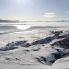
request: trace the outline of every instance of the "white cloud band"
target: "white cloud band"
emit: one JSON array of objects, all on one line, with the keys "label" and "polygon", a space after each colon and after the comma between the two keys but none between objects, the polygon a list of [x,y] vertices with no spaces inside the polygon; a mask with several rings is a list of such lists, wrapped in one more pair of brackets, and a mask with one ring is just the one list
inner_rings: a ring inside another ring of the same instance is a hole
[{"label": "white cloud band", "polygon": [[45,12],[44,17],[48,18],[52,18],[57,17],[56,13],[50,12],[47,13],[46,14]]}]

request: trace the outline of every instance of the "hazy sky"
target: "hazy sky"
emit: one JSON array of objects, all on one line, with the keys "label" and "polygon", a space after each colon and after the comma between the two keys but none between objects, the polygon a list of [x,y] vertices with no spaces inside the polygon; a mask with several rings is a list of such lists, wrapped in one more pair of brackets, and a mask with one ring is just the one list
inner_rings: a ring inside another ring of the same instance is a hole
[{"label": "hazy sky", "polygon": [[27,20],[51,20],[64,19],[65,21],[65,19],[69,20],[69,0],[0,0],[0,19],[12,19]]}]

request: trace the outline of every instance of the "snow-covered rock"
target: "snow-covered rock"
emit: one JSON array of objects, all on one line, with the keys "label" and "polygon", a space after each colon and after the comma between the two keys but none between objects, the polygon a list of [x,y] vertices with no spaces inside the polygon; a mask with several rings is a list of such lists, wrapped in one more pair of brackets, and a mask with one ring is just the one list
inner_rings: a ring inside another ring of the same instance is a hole
[{"label": "snow-covered rock", "polygon": [[[41,30],[37,30],[37,33],[32,30],[31,34],[29,31],[27,34],[27,32],[23,34],[23,32],[21,33],[16,33],[0,35],[0,38],[3,40],[0,40],[4,42],[2,44],[0,44],[1,45],[4,43],[4,44],[3,48],[2,45],[0,48],[0,68],[3,69],[16,69],[14,68],[20,69],[24,69],[22,68],[27,69],[65,69],[67,66],[67,69],[69,68],[68,63],[69,65],[68,61],[69,63],[69,36],[68,32],[65,31],[60,29],[59,31],[57,28],[50,29],[52,28],[48,28]],[[66,64],[66,67],[63,66]],[[4,38],[1,38],[2,37]]]}]

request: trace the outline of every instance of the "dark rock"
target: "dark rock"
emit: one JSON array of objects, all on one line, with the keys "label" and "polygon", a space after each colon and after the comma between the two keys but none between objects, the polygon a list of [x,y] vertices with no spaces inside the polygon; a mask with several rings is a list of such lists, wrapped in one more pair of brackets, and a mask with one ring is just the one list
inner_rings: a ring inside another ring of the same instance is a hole
[{"label": "dark rock", "polygon": [[22,47],[30,47],[32,45],[29,43],[25,43],[20,46]]},{"label": "dark rock", "polygon": [[51,31],[51,33],[57,35],[55,36],[59,36],[62,32],[63,34],[63,31]]},{"label": "dark rock", "polygon": [[11,59],[7,57],[6,59],[5,57],[5,60],[9,60]]},{"label": "dark rock", "polygon": [[22,45],[28,41],[16,41],[14,42],[9,43],[5,46],[18,46]]},{"label": "dark rock", "polygon": [[13,61],[18,61],[20,59],[16,58],[12,58],[6,57],[5,60],[11,61],[15,60]]},{"label": "dark rock", "polygon": [[37,49],[33,49],[33,51],[39,51],[41,49],[39,48]]},{"label": "dark rock", "polygon": [[30,50],[29,50],[25,50],[23,51],[30,52]]},{"label": "dark rock", "polygon": [[30,43],[26,43],[24,47],[30,47],[32,45]]},{"label": "dark rock", "polygon": [[12,47],[2,47],[1,46],[0,51],[5,51],[12,50],[17,48],[19,47],[15,47],[11,46]]},{"label": "dark rock", "polygon": [[51,54],[55,56],[54,57],[56,60],[61,58],[61,55],[58,53],[53,53]]},{"label": "dark rock", "polygon": [[54,46],[57,45],[55,46],[60,46],[60,47],[65,49],[69,49],[69,40],[67,39],[62,39],[64,40],[60,40],[50,45]]},{"label": "dark rock", "polygon": [[59,39],[64,38],[69,39],[69,34],[63,34],[65,35],[60,35],[56,38]]},{"label": "dark rock", "polygon": [[56,60],[51,60],[50,62],[52,65],[55,61]]},{"label": "dark rock", "polygon": [[52,41],[53,39],[53,37],[47,37],[47,38],[39,40],[36,41],[31,43],[31,45],[43,44],[46,44]]},{"label": "dark rock", "polygon": [[45,57],[41,56],[42,57],[36,58],[38,62],[43,63],[41,64],[46,64],[47,61]]},{"label": "dark rock", "polygon": [[65,35],[61,36],[58,36],[57,39],[65,38]]},{"label": "dark rock", "polygon": [[5,47],[1,47],[0,50],[1,51],[6,51],[15,49],[19,47],[20,46],[21,46],[27,42],[28,41],[15,41],[17,42],[12,42],[7,44]]},{"label": "dark rock", "polygon": [[53,38],[56,39],[58,38],[61,33],[63,33],[63,31],[53,31],[50,33],[54,34]]}]

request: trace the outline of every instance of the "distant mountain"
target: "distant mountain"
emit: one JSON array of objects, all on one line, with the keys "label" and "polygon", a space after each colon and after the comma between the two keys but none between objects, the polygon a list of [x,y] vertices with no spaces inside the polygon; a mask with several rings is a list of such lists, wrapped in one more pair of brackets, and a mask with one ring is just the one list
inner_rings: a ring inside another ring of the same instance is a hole
[{"label": "distant mountain", "polygon": [[17,20],[8,20],[0,19],[0,23],[5,23],[3,22],[7,23],[11,22],[12,23],[16,22],[14,23],[25,22],[69,22],[69,20],[63,20],[51,21],[38,21],[40,20],[36,21],[27,21],[21,20],[23,21]]},{"label": "distant mountain", "polygon": [[21,21],[17,20],[6,20],[0,19],[0,23],[2,23],[7,22],[7,23],[11,22],[11,23],[15,22],[16,23]]}]

